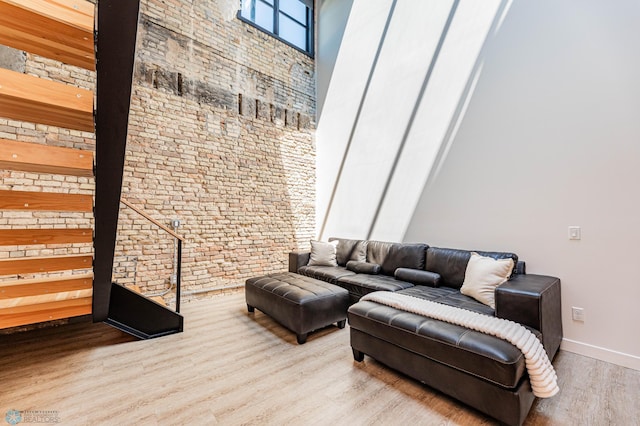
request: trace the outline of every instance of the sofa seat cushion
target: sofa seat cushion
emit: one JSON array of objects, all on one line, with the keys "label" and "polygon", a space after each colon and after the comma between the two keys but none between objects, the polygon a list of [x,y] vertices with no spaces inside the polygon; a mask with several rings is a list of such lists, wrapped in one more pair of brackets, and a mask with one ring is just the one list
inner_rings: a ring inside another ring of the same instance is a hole
[{"label": "sofa seat cushion", "polygon": [[413,284],[406,282],[397,280],[393,277],[382,275],[354,274],[355,275],[341,277],[337,280],[336,284],[348,290],[352,297],[357,299],[369,293],[376,291],[396,291],[408,288],[413,287]]},{"label": "sofa seat cushion", "polygon": [[431,301],[472,311],[487,315],[494,316],[494,309],[480,302],[469,296],[461,294],[460,291],[449,287],[433,287],[419,285],[403,290],[400,293]]},{"label": "sofa seat cushion", "polygon": [[302,275],[335,284],[338,279],[342,277],[351,276],[355,275],[355,273],[346,269],[346,267],[342,266],[303,266],[298,269],[297,273]]},{"label": "sofa seat cushion", "polygon": [[370,301],[359,301],[348,309],[348,320],[351,328],[362,332],[419,355],[498,385],[507,389],[515,389],[526,374],[525,360],[520,350],[513,345],[501,339],[462,327],[397,309]]}]

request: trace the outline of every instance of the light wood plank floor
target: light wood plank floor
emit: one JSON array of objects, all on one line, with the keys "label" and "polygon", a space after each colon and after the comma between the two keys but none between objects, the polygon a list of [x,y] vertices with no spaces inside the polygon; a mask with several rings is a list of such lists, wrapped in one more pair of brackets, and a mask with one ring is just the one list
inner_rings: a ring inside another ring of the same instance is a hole
[{"label": "light wood plank floor", "polygon": [[[490,425],[492,420],[366,357],[364,363],[355,363],[350,352],[348,327],[342,331],[333,326],[311,334],[306,345],[297,345],[295,336],[261,313],[247,314],[244,293],[240,292],[184,304],[186,329],[184,333],[148,341],[137,341],[103,324],[76,324],[0,337],[0,424],[8,409],[57,411],[62,425],[181,425],[185,424],[260,425]],[[549,400],[538,400],[526,421],[527,425],[640,425],[640,372],[562,351],[554,361],[559,377],[561,393]]]}]

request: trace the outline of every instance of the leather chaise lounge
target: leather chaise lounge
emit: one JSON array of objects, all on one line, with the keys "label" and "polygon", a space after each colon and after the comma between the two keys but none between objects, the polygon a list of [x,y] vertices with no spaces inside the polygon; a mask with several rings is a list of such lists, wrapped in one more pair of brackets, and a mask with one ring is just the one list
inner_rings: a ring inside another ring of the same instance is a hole
[{"label": "leather chaise lounge", "polygon": [[508,280],[495,288],[495,309],[461,292],[467,266],[472,255],[472,251],[432,247],[425,244],[413,244],[337,239],[336,266],[309,265],[309,252],[290,252],[289,271],[337,285],[348,290],[351,304],[347,314],[350,330],[350,340],[355,361],[361,361],[367,355],[390,367],[424,383],[506,424],[521,426],[535,400],[521,350],[504,340],[466,328],[370,301],[358,301],[366,294],[378,291],[391,291],[513,321],[524,325],[540,339],[550,360],[558,351],[562,337],[560,302],[560,279],[550,276],[526,274],[525,264],[514,253],[496,252],[475,252],[482,256],[497,259],[512,259],[514,265]]}]

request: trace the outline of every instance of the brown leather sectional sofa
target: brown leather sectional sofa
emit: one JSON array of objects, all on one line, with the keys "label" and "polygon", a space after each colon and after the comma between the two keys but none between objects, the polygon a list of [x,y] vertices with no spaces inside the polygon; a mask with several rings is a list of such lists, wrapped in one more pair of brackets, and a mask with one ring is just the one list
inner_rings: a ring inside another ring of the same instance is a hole
[{"label": "brown leather sectional sofa", "polygon": [[506,424],[519,425],[523,423],[534,401],[523,355],[516,347],[498,338],[455,325],[400,310],[371,301],[358,301],[363,295],[376,291],[393,291],[514,321],[526,326],[539,337],[550,359],[557,353],[562,337],[560,279],[549,276],[526,274],[525,264],[513,253],[475,251],[482,255],[498,259],[512,258],[515,266],[510,279],[495,289],[495,309],[460,293],[471,251],[433,247],[420,243],[416,244],[338,239],[337,266],[308,266],[309,252],[290,253],[289,271],[333,283],[348,290],[352,304],[348,310],[351,344],[355,360],[362,361],[365,354],[446,394],[473,407]]}]

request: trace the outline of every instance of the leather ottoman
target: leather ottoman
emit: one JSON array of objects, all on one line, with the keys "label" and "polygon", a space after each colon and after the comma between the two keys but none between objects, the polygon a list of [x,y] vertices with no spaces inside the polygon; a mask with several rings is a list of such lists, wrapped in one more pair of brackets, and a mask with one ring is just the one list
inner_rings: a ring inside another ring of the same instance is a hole
[{"label": "leather ottoman", "polygon": [[299,344],[305,344],[309,332],[336,323],[339,328],[344,328],[349,304],[349,294],[347,290],[332,284],[312,278],[289,272],[283,272],[247,279],[245,287],[245,294],[248,311],[253,313],[256,308],[268,315],[287,328],[295,333]]}]

